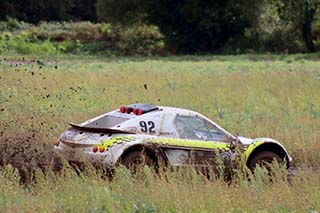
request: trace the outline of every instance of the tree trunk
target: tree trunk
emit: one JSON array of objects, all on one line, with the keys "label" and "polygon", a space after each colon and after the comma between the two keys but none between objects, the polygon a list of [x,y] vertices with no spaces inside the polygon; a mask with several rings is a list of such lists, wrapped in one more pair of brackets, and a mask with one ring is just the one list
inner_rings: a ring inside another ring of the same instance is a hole
[{"label": "tree trunk", "polygon": [[303,37],[304,40],[307,48],[309,52],[316,52],[316,48],[312,38],[312,24],[315,11],[315,9],[311,9],[310,3],[309,0],[306,1],[305,13],[305,17],[304,22],[302,27]]}]

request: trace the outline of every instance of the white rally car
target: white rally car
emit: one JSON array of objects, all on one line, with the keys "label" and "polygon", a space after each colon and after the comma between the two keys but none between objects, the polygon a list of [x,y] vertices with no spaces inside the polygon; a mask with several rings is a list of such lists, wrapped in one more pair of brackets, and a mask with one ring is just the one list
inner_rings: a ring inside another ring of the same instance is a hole
[{"label": "white rally car", "polygon": [[254,170],[256,165],[265,165],[275,160],[286,165],[289,169],[291,158],[282,144],[275,140],[270,138],[262,138],[252,139],[233,135],[215,123],[204,116],[196,112],[184,109],[170,107],[156,106],[149,104],[136,103],[122,107],[84,122],[78,125],[70,123],[71,127],[63,133],[55,144],[55,148],[62,152],[68,150],[69,158],[76,160],[77,158],[75,153],[81,153],[87,159],[93,163],[101,164],[108,168],[113,168],[118,165],[122,164],[128,167],[140,164],[146,164],[150,166],[158,166],[161,161],[164,165],[175,167],[194,166],[197,168],[212,168],[216,166],[218,162],[222,162],[225,167],[233,169],[240,162],[244,162],[249,169]]}]

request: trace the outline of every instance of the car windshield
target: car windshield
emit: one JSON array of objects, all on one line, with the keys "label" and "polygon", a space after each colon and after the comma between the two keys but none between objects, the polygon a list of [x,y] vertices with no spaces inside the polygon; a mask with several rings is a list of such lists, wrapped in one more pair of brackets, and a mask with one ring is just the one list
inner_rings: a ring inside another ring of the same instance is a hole
[{"label": "car windshield", "polygon": [[128,120],[129,118],[122,117],[114,115],[112,115],[108,114],[100,118],[92,120],[92,121],[85,124],[84,127],[95,128],[110,128],[123,122]]},{"label": "car windshield", "polygon": [[180,116],[178,115],[175,120],[175,125],[179,135],[181,138],[199,140],[216,141],[220,141],[224,142],[229,140],[226,134],[211,123],[205,119],[194,116]]}]

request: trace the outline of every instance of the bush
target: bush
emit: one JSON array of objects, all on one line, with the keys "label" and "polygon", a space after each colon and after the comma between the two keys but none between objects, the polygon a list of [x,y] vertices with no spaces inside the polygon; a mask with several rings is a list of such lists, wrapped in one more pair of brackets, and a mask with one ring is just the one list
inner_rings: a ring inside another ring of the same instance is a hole
[{"label": "bush", "polygon": [[33,53],[39,55],[43,55],[65,53],[83,53],[88,54],[103,53],[107,53],[131,55],[148,55],[161,53],[164,47],[163,38],[157,27],[143,24],[126,27],[116,25],[112,25],[108,23],[100,23],[94,24],[90,22],[63,22],[59,23],[51,22],[43,22],[38,25],[33,25],[17,22],[15,20],[15,27],[8,27],[12,25],[6,22],[0,22],[0,28],[1,42],[0,52],[15,52],[25,54]]},{"label": "bush", "polygon": [[0,24],[0,31],[9,31],[11,32],[25,30],[32,28],[33,25],[22,21],[19,21],[16,19],[8,17],[7,20],[8,21],[1,21]]},{"label": "bush", "polygon": [[158,53],[160,49],[163,49],[164,45],[163,41],[163,37],[156,26],[140,25],[135,25],[119,32],[120,36],[117,47],[126,55],[152,55]]},{"label": "bush", "polygon": [[105,40],[110,35],[104,32],[109,32],[111,31],[107,29],[113,26],[106,24],[93,24],[90,22],[75,22],[77,23],[69,22],[60,22],[62,23],[54,22],[41,22],[37,27],[33,28],[32,33],[34,36],[40,39],[49,39],[55,41],[73,40],[86,41],[90,41]]},{"label": "bush", "polygon": [[9,33],[5,33],[0,36],[0,52],[14,52],[20,54],[28,54],[47,55],[59,53],[56,47],[48,40],[43,41],[33,40],[28,33],[23,33],[19,35],[13,35]]}]

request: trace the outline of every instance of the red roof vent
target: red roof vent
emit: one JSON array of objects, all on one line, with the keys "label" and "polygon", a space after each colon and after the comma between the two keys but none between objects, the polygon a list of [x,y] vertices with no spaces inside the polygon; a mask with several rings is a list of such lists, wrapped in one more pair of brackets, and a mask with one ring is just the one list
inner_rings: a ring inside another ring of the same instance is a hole
[{"label": "red roof vent", "polygon": [[120,107],[120,112],[123,113],[125,112],[125,107],[123,106]]},{"label": "red roof vent", "polygon": [[142,115],[144,112],[141,108],[140,110],[139,108],[138,115]]},{"label": "red roof vent", "polygon": [[120,108],[120,112],[123,113],[128,113],[134,112],[132,113],[136,115],[140,115],[153,111],[158,110],[160,109],[156,106],[149,104],[139,103],[135,103],[137,104],[132,104],[125,106],[121,106]]}]

